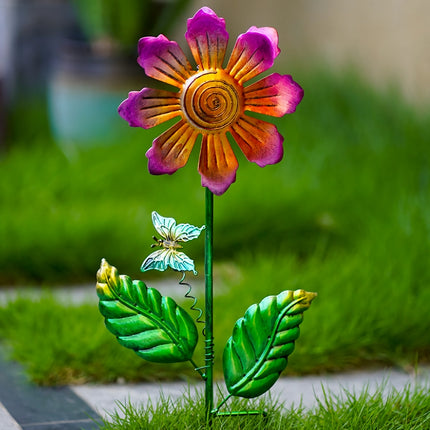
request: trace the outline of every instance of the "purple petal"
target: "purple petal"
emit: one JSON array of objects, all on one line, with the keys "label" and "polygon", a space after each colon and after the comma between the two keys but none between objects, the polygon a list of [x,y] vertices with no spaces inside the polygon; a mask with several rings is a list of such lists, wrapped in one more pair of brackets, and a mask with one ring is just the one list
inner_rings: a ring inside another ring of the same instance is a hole
[{"label": "purple petal", "polygon": [[288,113],[293,113],[303,97],[303,89],[294,81],[290,75],[282,75],[274,73],[244,88],[245,102],[245,110],[256,112],[277,117],[280,117]]},{"label": "purple petal", "polygon": [[246,33],[239,35],[226,68],[226,71],[242,84],[273,66],[274,60],[278,55],[280,51],[278,47],[278,36],[275,28],[265,27],[261,28],[251,27]]},{"label": "purple petal", "polygon": [[251,27],[250,27],[247,33],[250,32],[258,33],[266,37],[270,40],[272,46],[274,58],[275,58],[279,55],[280,51],[280,50],[278,46],[279,40],[278,34],[276,29],[272,27],[257,27],[253,26]]},{"label": "purple petal", "polygon": [[157,37],[144,37],[139,40],[138,49],[138,62],[145,71],[147,75],[158,80],[175,86],[181,88],[186,80],[194,73],[184,53],[177,43],[168,39],[162,34]]},{"label": "purple petal", "polygon": [[119,115],[128,122],[130,126],[135,127],[150,128],[177,116],[181,115],[180,104],[178,94],[168,91],[148,88],[144,88],[140,91],[134,91],[130,92],[128,98],[121,103],[118,109]]},{"label": "purple petal", "polygon": [[214,69],[222,67],[223,62],[228,42],[229,36],[225,28],[225,19],[218,17],[209,7],[202,7],[192,18],[188,19],[187,26],[187,31],[185,35],[187,41],[189,45],[194,58],[200,70]]}]

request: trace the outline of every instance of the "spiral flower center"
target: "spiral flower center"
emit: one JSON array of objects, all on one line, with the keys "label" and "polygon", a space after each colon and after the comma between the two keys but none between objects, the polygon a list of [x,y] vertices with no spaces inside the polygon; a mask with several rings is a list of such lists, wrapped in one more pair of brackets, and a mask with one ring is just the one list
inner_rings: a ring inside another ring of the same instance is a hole
[{"label": "spiral flower center", "polygon": [[185,84],[181,96],[182,110],[185,114],[189,122],[195,127],[206,132],[218,132],[223,129],[228,127],[235,122],[243,111],[243,96],[242,87],[228,74],[223,70],[207,70],[196,74],[189,78]]}]

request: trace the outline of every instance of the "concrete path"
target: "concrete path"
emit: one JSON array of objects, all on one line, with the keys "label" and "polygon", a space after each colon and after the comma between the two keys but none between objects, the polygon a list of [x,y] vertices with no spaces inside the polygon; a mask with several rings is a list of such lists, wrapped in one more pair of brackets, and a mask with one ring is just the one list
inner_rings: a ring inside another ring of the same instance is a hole
[{"label": "concrete path", "polygon": [[[27,287],[23,288],[11,287],[0,287],[0,306],[14,300],[18,297],[32,298],[37,299],[45,292],[53,295],[57,299],[64,303],[74,305],[78,305],[82,303],[98,303],[98,298],[96,292],[96,280],[92,284],[72,285],[64,287],[57,287],[42,289],[39,287]],[[174,299],[184,297],[187,287],[178,284],[178,280],[173,278],[161,281],[152,280],[146,282],[147,287],[156,288],[161,294],[170,296]],[[201,281],[193,282],[193,291],[202,292],[204,287]]]},{"label": "concrete path", "polygon": [[[151,401],[154,405],[161,396],[168,397],[174,401],[190,390],[191,394],[203,389],[203,384],[190,385],[180,382],[164,383],[91,385],[57,388],[40,388],[27,383],[26,390],[31,392],[32,400],[25,396],[15,396],[15,402],[26,401],[33,404],[11,404],[10,398],[6,401],[0,397],[0,430],[53,430],[98,429],[96,422],[99,416],[109,420],[110,415],[116,410],[120,415],[119,403],[130,403],[137,406],[144,405]],[[373,371],[353,372],[324,376],[286,377],[279,380],[269,392],[272,398],[277,400],[287,408],[301,404],[307,409],[318,405],[318,399],[324,402],[324,391],[339,397],[345,396],[345,390],[359,394],[365,390],[372,395],[380,386],[387,395],[393,390],[401,391],[407,386],[411,387],[420,386],[430,390],[430,368],[420,368],[415,375],[392,369]],[[39,421],[32,421],[29,417],[35,408],[40,415],[41,402],[50,408],[50,420],[39,417]],[[52,404],[52,395],[56,397],[56,408]],[[9,387],[8,391],[13,391],[14,387]]]},{"label": "concrete path", "polygon": [[9,413],[4,406],[0,403],[0,430],[19,430],[22,428],[14,419]]},{"label": "concrete path", "polygon": [[[337,396],[343,396],[345,390],[359,394],[365,390],[372,395],[378,388],[383,387],[384,393],[388,393],[394,389],[401,392],[406,386],[422,386],[430,388],[430,368],[420,368],[416,375],[410,375],[404,372],[393,369],[345,373],[323,376],[287,377],[279,379],[269,392],[272,399],[276,399],[287,408],[301,404],[308,409],[317,405],[319,399],[324,400],[324,390]],[[84,385],[71,388],[74,392],[84,400],[102,416],[108,419],[109,415],[116,410],[118,411],[118,403],[130,403],[136,405],[146,404],[150,399],[154,403],[162,396],[169,397],[173,400],[177,399],[191,388],[191,394],[198,390],[203,390],[203,383],[190,386],[186,383],[172,382],[159,384],[154,383],[127,385]]]}]

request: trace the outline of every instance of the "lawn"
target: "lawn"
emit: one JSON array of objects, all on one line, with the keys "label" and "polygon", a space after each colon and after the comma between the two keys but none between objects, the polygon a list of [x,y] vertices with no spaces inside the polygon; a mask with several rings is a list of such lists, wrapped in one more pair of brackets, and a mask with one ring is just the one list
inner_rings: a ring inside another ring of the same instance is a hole
[{"label": "lawn", "polygon": [[[395,92],[377,92],[350,72],[337,75],[320,70],[295,76],[305,89],[305,98],[295,114],[276,121],[285,139],[285,158],[280,164],[261,169],[240,157],[237,182],[221,198],[215,198],[215,362],[217,375],[221,375],[220,352],[236,321],[252,303],[287,289],[304,289],[319,293],[301,325],[301,335],[286,371],[297,374],[333,371],[376,365],[412,366],[430,360],[430,266],[427,259],[430,254],[430,118],[427,111],[410,108]],[[149,252],[154,232],[150,218],[151,210],[199,226],[204,223],[204,194],[196,168],[196,153],[185,168],[171,176],[154,177],[147,174],[145,152],[160,130],[127,130],[127,140],[113,147],[88,150],[70,162],[42,133],[24,131],[25,140],[17,131],[9,151],[0,158],[0,284],[52,286],[94,280],[102,257],[133,278],[156,280],[175,275],[158,273],[140,274],[138,268]],[[190,365],[153,365],[142,361],[132,352],[121,348],[104,327],[96,306],[67,306],[44,294],[36,303],[24,297],[4,306],[0,313],[0,335],[13,357],[25,363],[32,378],[40,384],[77,383],[87,381],[143,380],[193,376]],[[203,238],[186,244],[186,253],[196,261],[200,281],[203,271]],[[195,354],[200,362],[202,345]],[[202,304],[202,291],[195,290]]]},{"label": "lawn", "polygon": [[267,418],[262,415],[238,417],[214,417],[212,426],[207,425],[205,418],[204,402],[201,398],[196,401],[195,396],[188,395],[178,401],[173,402],[168,399],[161,399],[158,403],[143,407],[138,407],[128,404],[119,405],[118,410],[100,428],[106,430],[121,430],[158,429],[162,428],[200,430],[208,429],[281,430],[326,430],[341,429],[380,430],[425,430],[429,428],[430,420],[430,398],[425,387],[413,389],[408,387],[401,393],[393,391],[386,396],[381,389],[372,394],[366,390],[358,395],[346,392],[339,396],[326,392],[324,398],[319,399],[317,406],[310,410],[303,409],[298,405],[287,409],[273,399],[250,400],[246,399],[237,400],[232,406],[232,410],[259,410],[267,412]]}]

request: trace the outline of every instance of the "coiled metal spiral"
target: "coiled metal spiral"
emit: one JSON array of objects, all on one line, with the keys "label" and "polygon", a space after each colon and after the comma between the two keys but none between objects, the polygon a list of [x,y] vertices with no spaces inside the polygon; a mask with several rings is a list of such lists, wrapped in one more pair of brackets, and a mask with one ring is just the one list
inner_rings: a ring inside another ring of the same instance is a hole
[{"label": "coiled metal spiral", "polygon": [[[190,309],[198,313],[198,317],[194,320],[198,323],[205,324],[205,322],[202,318],[203,314],[203,310],[200,308],[196,306],[197,302],[197,298],[191,294],[192,289],[191,285],[187,282],[184,282],[185,276],[186,276],[186,272],[182,272],[182,277],[179,282],[180,285],[188,287],[188,289],[184,296],[189,299],[193,300],[193,302],[191,306],[190,305]],[[204,337],[205,333],[204,327],[202,331]]]},{"label": "coiled metal spiral", "polygon": [[193,75],[186,83],[181,96],[182,109],[188,120],[194,127],[207,132],[217,132],[228,127],[237,120],[239,116],[243,111],[243,93],[241,87],[234,78],[221,69],[209,70]]}]

